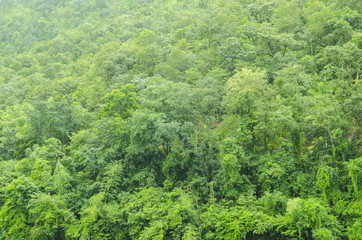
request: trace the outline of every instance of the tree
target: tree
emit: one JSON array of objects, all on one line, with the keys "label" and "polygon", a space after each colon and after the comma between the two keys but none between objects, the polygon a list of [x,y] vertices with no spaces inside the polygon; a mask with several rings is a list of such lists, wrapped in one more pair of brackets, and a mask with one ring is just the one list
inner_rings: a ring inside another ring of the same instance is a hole
[{"label": "tree", "polygon": [[42,101],[38,101],[33,103],[31,108],[27,111],[28,123],[27,135],[31,138],[34,143],[43,143],[46,139],[51,138],[56,138],[65,143],[69,142],[70,135],[80,129],[81,123],[75,116],[74,108],[65,101],[57,102],[50,99],[46,102]]},{"label": "tree", "polygon": [[265,73],[261,72],[254,72],[248,69],[244,69],[237,73],[229,79],[226,85],[226,95],[224,99],[224,105],[228,111],[237,113],[242,114],[252,113],[256,106],[256,101],[261,97],[263,92],[266,87]]},{"label": "tree", "polygon": [[0,226],[3,231],[3,237],[12,238],[25,238],[29,236],[31,228],[33,223],[29,217],[27,206],[33,195],[39,191],[36,185],[33,184],[30,179],[24,177],[20,177],[13,180],[6,188],[6,194],[5,203],[1,206],[0,215]]},{"label": "tree", "polygon": [[119,89],[115,89],[110,93],[109,93],[102,98],[103,105],[100,111],[103,117],[121,117],[122,119],[126,119],[132,115],[134,111],[138,108],[138,102],[136,94],[134,85],[130,84],[126,84]]}]

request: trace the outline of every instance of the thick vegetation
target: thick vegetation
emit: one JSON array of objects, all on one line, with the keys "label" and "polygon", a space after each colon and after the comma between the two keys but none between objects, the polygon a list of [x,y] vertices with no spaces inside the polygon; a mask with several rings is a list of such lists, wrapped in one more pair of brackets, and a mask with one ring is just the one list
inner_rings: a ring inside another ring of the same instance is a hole
[{"label": "thick vegetation", "polygon": [[356,0],[66,0],[0,0],[0,239],[181,239],[185,240],[244,239],[362,239],[362,90],[361,86],[362,46],[362,2]]}]

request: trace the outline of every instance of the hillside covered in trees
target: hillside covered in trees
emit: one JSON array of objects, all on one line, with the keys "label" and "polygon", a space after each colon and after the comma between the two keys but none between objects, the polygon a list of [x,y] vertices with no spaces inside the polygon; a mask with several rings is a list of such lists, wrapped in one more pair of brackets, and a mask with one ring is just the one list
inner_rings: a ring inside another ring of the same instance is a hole
[{"label": "hillside covered in trees", "polygon": [[59,0],[0,0],[0,239],[59,239],[108,240],[158,239],[199,240],[336,239],[355,240],[362,239],[362,71],[362,1],[355,0]]}]

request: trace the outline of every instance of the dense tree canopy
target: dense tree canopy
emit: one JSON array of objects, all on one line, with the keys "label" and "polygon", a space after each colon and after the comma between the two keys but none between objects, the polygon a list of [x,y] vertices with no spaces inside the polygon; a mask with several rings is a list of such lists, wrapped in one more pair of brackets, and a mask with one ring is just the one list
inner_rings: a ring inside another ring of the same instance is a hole
[{"label": "dense tree canopy", "polygon": [[338,239],[355,240],[362,239],[362,32],[362,2],[355,0],[153,0],[11,0],[1,0],[0,5],[0,239],[181,239],[185,240],[210,239]]}]

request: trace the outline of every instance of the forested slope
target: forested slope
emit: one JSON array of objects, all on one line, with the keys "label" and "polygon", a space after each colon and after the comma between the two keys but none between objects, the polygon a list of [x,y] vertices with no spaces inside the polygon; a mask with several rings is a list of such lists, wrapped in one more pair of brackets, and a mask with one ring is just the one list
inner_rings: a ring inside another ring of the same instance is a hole
[{"label": "forested slope", "polygon": [[0,0],[0,239],[230,239],[362,239],[362,93],[361,86],[362,46],[362,2],[356,0],[128,0]]}]

